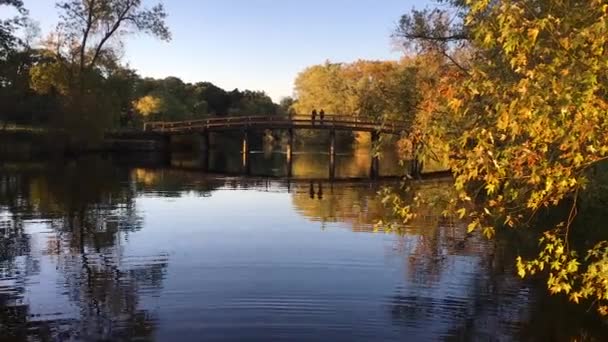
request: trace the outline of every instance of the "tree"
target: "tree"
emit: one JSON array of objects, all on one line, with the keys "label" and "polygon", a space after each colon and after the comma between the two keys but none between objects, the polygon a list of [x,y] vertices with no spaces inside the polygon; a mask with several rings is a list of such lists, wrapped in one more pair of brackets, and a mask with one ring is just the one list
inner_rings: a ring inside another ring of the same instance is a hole
[{"label": "tree", "polygon": [[246,90],[241,92],[236,89],[231,94],[232,98],[231,105],[229,112],[230,115],[239,115],[243,116],[252,115],[275,115],[278,109],[277,105],[273,103],[272,99],[262,91],[256,91]]},{"label": "tree", "polygon": [[17,16],[0,21],[0,101],[2,105],[0,111],[0,120],[4,122],[4,129],[11,122],[15,123],[26,124],[38,123],[45,120],[46,114],[55,106],[43,96],[38,96],[30,89],[29,72],[32,67],[45,59],[41,51],[32,47],[32,43],[39,33],[39,27],[29,19],[21,1],[0,0],[0,6],[9,6],[14,8]]},{"label": "tree", "polygon": [[121,45],[121,37],[129,33],[142,32],[150,34],[163,40],[168,40],[172,37],[165,23],[166,14],[162,5],[157,5],[149,9],[143,7],[141,0],[69,0],[57,2],[57,6],[61,12],[58,28],[54,35],[50,36],[46,44],[47,51],[54,56],[50,62],[38,65],[32,72],[32,82],[35,89],[41,92],[57,91],[61,94],[62,104],[62,115],[56,115],[53,121],[58,127],[66,131],[76,140],[88,140],[101,137],[104,131],[111,127],[125,111],[133,99],[122,99],[109,97],[118,79],[116,71],[121,69],[115,47]]},{"label": "tree", "polygon": [[297,76],[294,89],[296,100],[294,107],[297,113],[302,114],[310,113],[314,109],[320,110],[322,107],[327,113],[338,114],[353,114],[356,110],[356,106],[352,104],[348,99],[348,90],[343,76],[342,78],[342,64],[331,63],[329,61],[324,64],[308,67]]},{"label": "tree", "polygon": [[[604,49],[608,41],[608,5],[603,1],[504,0],[499,2],[481,1],[450,1],[458,18],[454,27],[445,25],[446,11],[423,17],[418,11],[402,22],[401,37],[421,48],[438,50],[462,71],[464,79],[442,106],[443,127],[429,130],[426,135],[445,142],[451,154],[450,166],[454,173],[458,202],[452,203],[459,216],[470,220],[469,230],[482,229],[487,236],[493,236],[498,228],[523,227],[533,222],[545,208],[568,205],[560,222],[539,236],[541,248],[537,256],[526,262],[519,258],[518,272],[521,276],[545,272],[549,290],[553,293],[566,293],[574,303],[586,298],[597,303],[600,314],[608,314],[608,304],[605,294],[608,290],[608,242],[604,238],[589,239],[573,245],[572,230],[579,209],[593,190],[589,185],[596,178],[598,166],[608,157],[608,101],[608,62]],[[453,39],[466,41],[469,59],[465,67],[449,54],[454,51]]]},{"label": "tree", "polygon": [[62,11],[60,29],[66,33],[68,41],[72,44],[70,54],[76,54],[80,74],[88,69],[92,69],[103,55],[108,52],[108,46],[112,37],[134,31],[147,33],[166,41],[170,40],[171,34],[165,23],[166,13],[162,4],[157,5],[150,9],[142,8],[142,0],[68,0],[58,2],[57,7]]},{"label": "tree", "polygon": [[226,91],[220,88],[209,82],[199,82],[194,85],[194,90],[195,96],[198,101],[204,101],[207,106],[208,113],[216,115],[227,115],[229,109],[231,104],[231,100],[230,97]]},{"label": "tree", "polygon": [[291,115],[295,115],[296,113],[294,108],[295,100],[291,97],[282,97],[279,103],[279,111],[280,115],[286,115],[284,116]]},{"label": "tree", "polygon": [[392,119],[413,116],[417,100],[415,80],[416,70],[406,61],[370,61],[360,60],[355,62],[338,64],[326,62],[325,64],[309,67],[299,74],[295,82],[296,101],[292,107],[300,114],[309,113],[314,109],[324,109],[327,113],[357,116],[379,119],[383,117]]},{"label": "tree", "polygon": [[4,59],[9,53],[15,49],[19,40],[14,33],[17,28],[23,25],[23,21],[27,12],[23,6],[23,2],[20,0],[0,0],[0,7],[5,6],[13,7],[18,12],[18,16],[6,19],[0,19],[0,60]]}]

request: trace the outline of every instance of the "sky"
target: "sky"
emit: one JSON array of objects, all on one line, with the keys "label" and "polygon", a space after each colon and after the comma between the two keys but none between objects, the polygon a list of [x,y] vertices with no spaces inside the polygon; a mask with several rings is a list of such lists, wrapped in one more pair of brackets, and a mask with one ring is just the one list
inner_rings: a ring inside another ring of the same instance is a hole
[{"label": "sky", "polygon": [[[163,0],[168,16],[167,22],[172,32],[173,40],[167,43],[142,34],[131,35],[126,41],[123,61],[144,77],[162,78],[175,75],[186,82],[209,81],[227,90],[238,89],[263,90],[276,101],[293,93],[293,83],[298,73],[308,66],[325,62],[347,62],[363,59],[385,60],[398,58],[402,55],[390,38],[401,15],[415,8],[428,7],[429,1],[403,0]],[[31,18],[39,22],[44,35],[54,28],[58,20],[58,13],[55,7],[55,0],[25,0],[25,6],[30,12]],[[156,4],[160,0],[143,0],[149,6]]]}]

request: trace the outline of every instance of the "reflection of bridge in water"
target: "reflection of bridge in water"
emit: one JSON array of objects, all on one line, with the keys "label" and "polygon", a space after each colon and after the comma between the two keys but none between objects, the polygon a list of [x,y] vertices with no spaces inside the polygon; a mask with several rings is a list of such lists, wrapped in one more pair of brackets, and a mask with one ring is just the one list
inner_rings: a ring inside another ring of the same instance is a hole
[{"label": "reflection of bridge in water", "polygon": [[[329,179],[335,179],[336,157],[336,131],[355,132],[370,132],[372,145],[375,146],[379,139],[381,134],[400,135],[408,131],[410,126],[410,122],[400,121],[375,121],[365,118],[358,118],[350,116],[329,115],[322,119],[312,120],[310,116],[295,115],[293,116],[261,116],[229,117],[186,121],[166,122],[149,122],[145,124],[143,132],[112,133],[112,139],[146,139],[159,141],[166,146],[170,144],[172,136],[181,135],[200,135],[202,156],[204,166],[208,165],[210,145],[209,133],[232,131],[241,133],[242,174],[250,174],[250,137],[252,131],[261,130],[283,130],[287,132],[286,160],[288,177],[292,177],[293,169],[294,135],[296,129],[319,130],[329,131]],[[370,164],[370,177],[375,179],[379,177],[379,157],[373,153]],[[410,174],[417,176],[421,174],[422,165],[415,159],[410,166]]]}]

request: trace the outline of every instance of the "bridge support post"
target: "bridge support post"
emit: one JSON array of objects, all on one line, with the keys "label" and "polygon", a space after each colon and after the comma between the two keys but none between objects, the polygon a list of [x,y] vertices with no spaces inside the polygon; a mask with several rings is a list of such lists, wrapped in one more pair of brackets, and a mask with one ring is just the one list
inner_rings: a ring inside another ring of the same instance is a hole
[{"label": "bridge support post", "polygon": [[163,135],[162,136],[161,143],[162,163],[170,166],[172,158],[171,153],[171,135],[169,134],[165,134]]},{"label": "bridge support post", "polygon": [[200,134],[201,139],[200,142],[200,150],[203,152],[207,152],[210,148],[210,143],[209,132],[206,130]]},{"label": "bridge support post", "polygon": [[414,157],[412,161],[410,162],[411,164],[411,173],[412,177],[419,178],[421,178],[423,169],[423,163],[418,157]]},{"label": "bridge support post", "polygon": [[209,132],[206,130],[201,133],[200,150],[201,154],[201,158],[202,168],[206,173],[209,169],[209,161],[210,141]]},{"label": "bridge support post", "polygon": [[287,173],[288,177],[292,177],[293,167],[293,149],[294,137],[294,133],[293,129],[289,129],[288,132],[288,139],[286,155],[287,163]]},{"label": "bridge support post", "polygon": [[248,131],[247,129],[243,131],[242,142],[242,172],[245,174],[249,174],[250,172],[249,157],[249,129]]},{"label": "bridge support post", "polygon": [[377,179],[379,176],[379,157],[374,151],[379,139],[379,133],[377,132],[371,132],[371,148],[372,148],[370,172],[370,177],[373,179]]},{"label": "bridge support post", "polygon": [[332,180],[335,178],[335,145],[336,137],[335,130],[333,129],[331,130],[330,131],[330,137],[329,158],[329,179]]}]

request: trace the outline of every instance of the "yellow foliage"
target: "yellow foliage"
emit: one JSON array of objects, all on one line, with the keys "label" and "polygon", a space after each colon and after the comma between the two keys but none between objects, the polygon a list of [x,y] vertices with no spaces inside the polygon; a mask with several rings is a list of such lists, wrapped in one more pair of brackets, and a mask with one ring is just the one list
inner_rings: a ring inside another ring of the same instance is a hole
[{"label": "yellow foliage", "polygon": [[162,99],[151,95],[147,95],[133,102],[133,106],[137,112],[144,116],[149,116],[155,114],[157,114],[162,111],[163,103]]},{"label": "yellow foliage", "polygon": [[404,61],[370,61],[361,60],[351,63],[329,63],[309,67],[299,74],[295,81],[295,87],[296,101],[293,107],[298,114],[309,114],[314,108],[318,111],[322,109],[329,114],[335,114],[372,117],[376,118],[389,117],[394,119],[399,118],[412,114],[417,98],[414,84],[415,78],[409,64]]},{"label": "yellow foliage", "polygon": [[69,91],[68,73],[61,63],[42,63],[33,66],[30,70],[30,82],[32,89],[41,94],[48,94],[55,90],[62,95],[67,95]]},{"label": "yellow foliage", "polygon": [[[495,222],[505,222],[505,227],[523,226],[532,221],[540,210],[561,204],[565,198],[574,200],[571,209],[564,211],[563,223],[554,227],[542,238],[543,247],[537,258],[528,261],[518,260],[518,272],[521,277],[542,271],[548,273],[547,288],[554,293],[567,293],[575,303],[585,298],[596,303],[601,314],[608,313],[608,242],[600,241],[596,247],[578,252],[589,255],[583,262],[568,242],[577,212],[577,200],[590,181],[591,168],[608,158],[608,103],[605,98],[608,93],[608,60],[605,55],[608,42],[608,13],[604,1],[573,2],[553,0],[504,1],[470,0],[463,2],[454,1],[463,15],[464,34],[472,51],[465,70],[438,68],[434,79],[416,83],[419,89],[427,85],[419,104],[414,127],[402,149],[415,155],[428,155],[437,146],[450,153],[450,168],[454,174],[455,189],[462,202],[455,205],[466,207],[468,215],[474,222],[470,228],[483,229],[487,235],[495,234],[491,227],[504,228]],[[472,208],[463,198],[472,198],[480,207]]]}]

